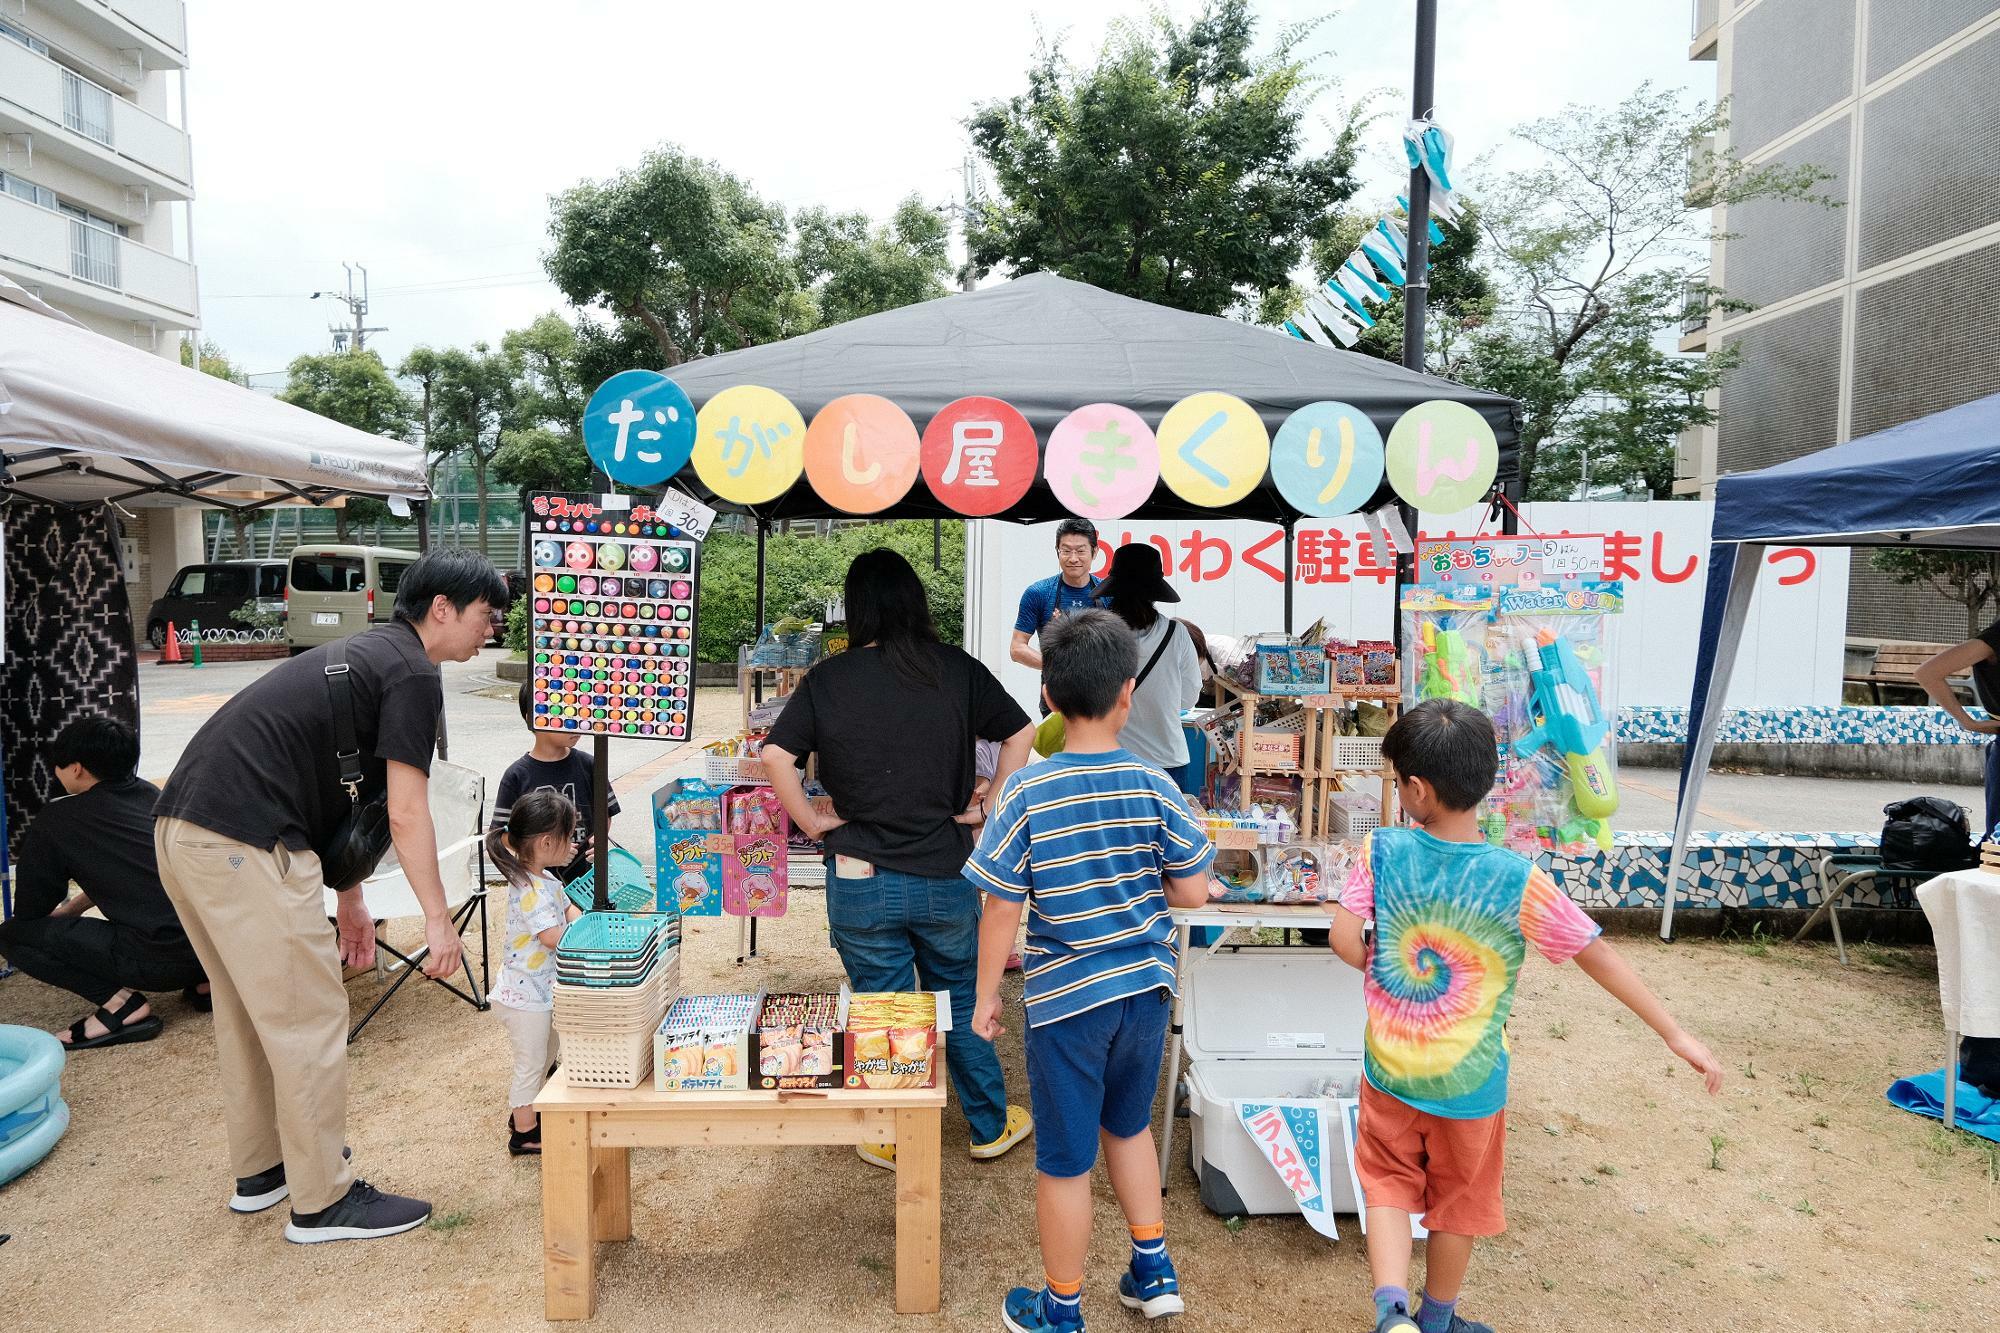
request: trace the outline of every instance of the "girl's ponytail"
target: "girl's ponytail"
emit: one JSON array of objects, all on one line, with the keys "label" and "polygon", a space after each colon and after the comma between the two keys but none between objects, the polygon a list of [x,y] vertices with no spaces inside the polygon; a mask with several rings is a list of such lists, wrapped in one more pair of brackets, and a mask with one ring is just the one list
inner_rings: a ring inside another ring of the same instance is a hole
[{"label": "girl's ponytail", "polygon": [[529,872],[513,850],[539,837],[553,835],[573,840],[579,813],[570,799],[552,788],[543,788],[523,793],[511,806],[506,822],[491,829],[487,839],[487,854],[510,883],[524,888],[530,883]]}]

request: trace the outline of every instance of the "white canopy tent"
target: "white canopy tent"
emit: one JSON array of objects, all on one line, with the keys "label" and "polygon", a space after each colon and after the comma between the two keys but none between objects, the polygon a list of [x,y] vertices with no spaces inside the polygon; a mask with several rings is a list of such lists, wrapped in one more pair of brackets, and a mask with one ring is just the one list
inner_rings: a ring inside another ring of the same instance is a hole
[{"label": "white canopy tent", "polygon": [[291,502],[318,504],[349,493],[420,500],[428,495],[420,447],[357,430],[95,333],[0,277],[0,491],[73,508],[160,494],[237,510]]}]

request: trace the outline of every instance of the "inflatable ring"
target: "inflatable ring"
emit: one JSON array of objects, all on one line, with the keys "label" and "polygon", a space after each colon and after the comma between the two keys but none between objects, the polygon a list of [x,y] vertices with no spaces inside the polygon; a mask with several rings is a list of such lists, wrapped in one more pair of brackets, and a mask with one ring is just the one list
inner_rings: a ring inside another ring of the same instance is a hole
[{"label": "inflatable ring", "polygon": [[24,1027],[0,1025],[0,1184],[6,1183],[40,1161],[67,1129],[70,1113],[60,1094],[60,1076],[66,1057],[62,1044],[51,1034]]}]

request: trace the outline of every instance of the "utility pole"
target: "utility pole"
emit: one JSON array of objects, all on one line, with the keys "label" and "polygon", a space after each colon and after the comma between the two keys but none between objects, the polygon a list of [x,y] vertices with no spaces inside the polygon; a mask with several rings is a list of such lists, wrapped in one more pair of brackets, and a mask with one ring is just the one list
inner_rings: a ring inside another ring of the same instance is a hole
[{"label": "utility pole", "polygon": [[969,151],[962,159],[962,195],[959,204],[947,208],[948,212],[956,214],[961,227],[961,234],[966,246],[967,254],[966,262],[959,272],[960,290],[966,294],[977,290],[972,268],[968,229],[971,212],[984,196],[974,156]]},{"label": "utility pole", "polygon": [[[341,302],[347,307],[352,320],[352,328],[337,323],[330,326],[335,352],[364,350],[366,334],[387,331],[385,326],[367,326],[365,322],[369,303],[367,270],[363,265],[343,263],[343,269],[347,272],[345,293],[332,290],[317,291],[312,294],[313,299],[325,297]],[[354,288],[354,275],[357,270],[361,273],[362,286],[360,294],[356,295]]]}]

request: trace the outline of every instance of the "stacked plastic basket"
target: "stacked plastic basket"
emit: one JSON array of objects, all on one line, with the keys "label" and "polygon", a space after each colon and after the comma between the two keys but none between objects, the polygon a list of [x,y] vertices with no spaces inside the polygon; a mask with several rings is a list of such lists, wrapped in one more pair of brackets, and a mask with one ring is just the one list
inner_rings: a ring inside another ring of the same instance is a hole
[{"label": "stacked plastic basket", "polygon": [[556,953],[557,979],[553,989],[553,1020],[561,1039],[561,1061],[570,1084],[620,1088],[636,1087],[651,1074],[654,1032],[680,990],[680,920],[676,914],[610,912],[587,913],[569,926]]}]

